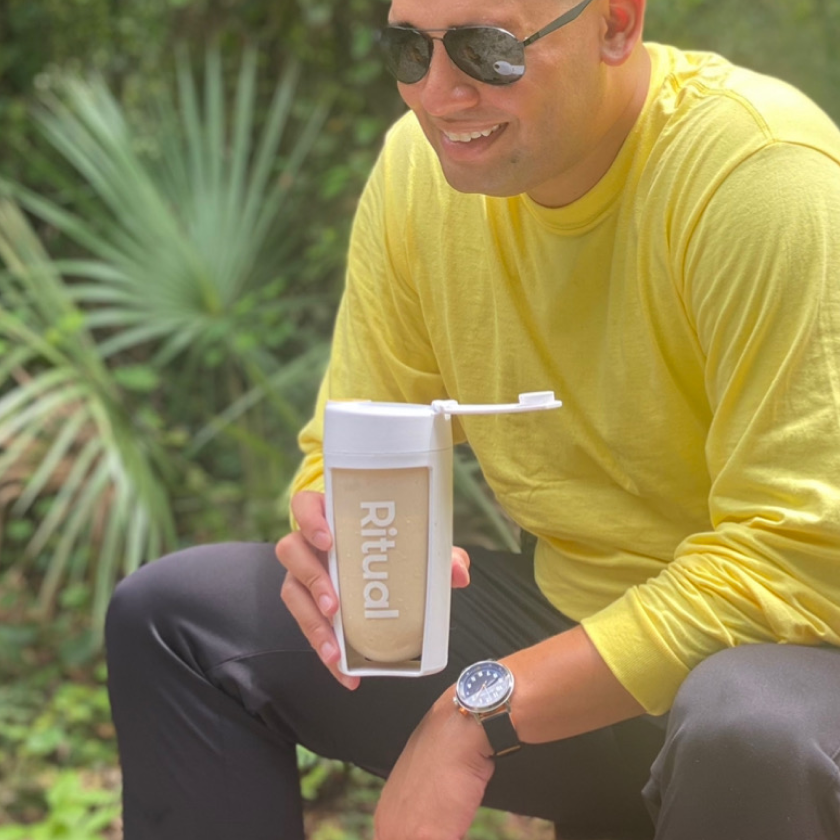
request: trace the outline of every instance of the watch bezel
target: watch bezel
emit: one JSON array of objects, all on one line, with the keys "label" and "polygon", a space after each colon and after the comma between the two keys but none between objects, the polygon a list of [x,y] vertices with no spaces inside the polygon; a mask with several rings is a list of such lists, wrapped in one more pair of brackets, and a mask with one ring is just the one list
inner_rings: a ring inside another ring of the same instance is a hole
[{"label": "watch bezel", "polygon": [[[465,710],[474,714],[484,716],[492,713],[507,706],[514,689],[514,676],[508,667],[496,660],[482,660],[466,667],[460,674],[456,683],[456,696],[458,704]],[[488,704],[480,705],[471,700],[464,692],[465,681],[476,672],[488,667],[501,671],[507,683],[504,695]]]}]

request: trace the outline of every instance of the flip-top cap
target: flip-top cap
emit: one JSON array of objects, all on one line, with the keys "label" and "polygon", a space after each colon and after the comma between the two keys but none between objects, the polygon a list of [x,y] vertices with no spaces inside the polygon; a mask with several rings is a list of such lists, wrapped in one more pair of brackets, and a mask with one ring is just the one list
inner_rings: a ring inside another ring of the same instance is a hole
[{"label": "flip-top cap", "polygon": [[451,415],[473,415],[492,414],[515,413],[554,409],[562,406],[562,402],[556,399],[554,391],[541,391],[520,394],[518,403],[504,404],[486,404],[462,405],[454,400],[437,400],[432,403],[432,407],[435,411]]},{"label": "flip-top cap", "polygon": [[484,415],[525,412],[554,409],[562,405],[552,391],[521,393],[518,403],[461,405],[455,400],[436,400],[430,405],[365,401],[328,401],[325,409],[324,428],[324,453],[328,455],[337,454],[381,455],[418,453],[445,449],[452,445],[449,417],[453,415]]}]

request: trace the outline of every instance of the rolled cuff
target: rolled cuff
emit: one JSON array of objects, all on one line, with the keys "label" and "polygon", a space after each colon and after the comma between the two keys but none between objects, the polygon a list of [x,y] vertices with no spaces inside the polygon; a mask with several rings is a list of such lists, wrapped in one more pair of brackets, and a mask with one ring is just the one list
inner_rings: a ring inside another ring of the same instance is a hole
[{"label": "rolled cuff", "polygon": [[624,596],[603,609],[581,621],[582,626],[611,671],[632,696],[652,715],[662,715],[670,709],[677,691],[691,670],[665,644],[652,626],[636,595],[629,591]]}]

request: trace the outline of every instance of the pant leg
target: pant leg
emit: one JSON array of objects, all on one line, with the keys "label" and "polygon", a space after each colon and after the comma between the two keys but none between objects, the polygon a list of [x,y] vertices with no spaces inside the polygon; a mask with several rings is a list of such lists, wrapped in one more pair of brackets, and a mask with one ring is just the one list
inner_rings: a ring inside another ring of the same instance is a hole
[{"label": "pant leg", "polygon": [[[355,693],[343,689],[320,663],[279,598],[283,572],[270,545],[230,544],[188,549],[144,567],[117,586],[106,625],[110,693],[124,776],[125,838],[129,840],[301,840],[303,833],[294,746],[299,743],[322,755],[351,762],[386,776],[419,719],[465,665],[482,658],[502,656],[569,627],[571,623],[549,605],[534,586],[531,560],[518,556],[473,550],[472,586],[454,593],[449,667],[440,674],[422,678],[366,678]],[[652,837],[652,826],[639,794],[663,735],[643,719],[552,744],[531,746],[499,761],[485,799],[487,805],[556,821],[564,838]]]},{"label": "pant leg", "polygon": [[[270,729],[259,720],[258,699],[247,706],[240,697],[221,691],[212,676],[219,663],[234,662],[246,652],[239,639],[246,632],[270,648],[282,632],[282,612],[270,609],[274,599],[279,603],[280,582],[268,546],[226,545],[191,549],[144,566],[117,586],[106,620],[106,645],[112,714],[116,728],[123,775],[124,832],[127,840],[170,840],[303,837],[294,740],[290,733]],[[265,825],[284,826],[283,832],[265,830]],[[294,659],[294,641],[288,643],[290,658]]]},{"label": "pant leg", "polygon": [[815,648],[786,645],[747,645],[716,654],[697,667],[682,686],[670,715],[665,745],[654,765],[645,796],[657,825],[656,840],[838,840],[840,831],[840,651],[830,648]]}]

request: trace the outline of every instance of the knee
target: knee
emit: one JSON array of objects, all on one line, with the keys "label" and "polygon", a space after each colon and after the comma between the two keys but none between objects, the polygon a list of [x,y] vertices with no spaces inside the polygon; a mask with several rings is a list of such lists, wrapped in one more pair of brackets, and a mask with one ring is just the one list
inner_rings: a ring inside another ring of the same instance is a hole
[{"label": "knee", "polygon": [[681,760],[684,767],[692,764],[707,773],[710,766],[723,776],[748,773],[760,766],[764,774],[773,767],[784,768],[807,763],[815,741],[811,728],[813,720],[804,701],[808,689],[794,663],[802,648],[771,645],[750,645],[721,652],[704,661],[689,675],[678,694],[670,716],[669,729],[672,750]]},{"label": "knee", "polygon": [[173,653],[196,667],[209,667],[221,657],[237,653],[231,640],[265,632],[265,624],[276,615],[289,622],[284,612],[278,608],[283,575],[272,545],[257,543],[221,543],[187,548],[142,567],[120,583],[113,594],[106,619],[105,638],[109,661],[136,659],[140,656],[156,659]]},{"label": "knee", "polygon": [[110,600],[105,623],[105,635],[106,649],[110,654],[118,650],[136,652],[137,646],[143,644],[144,640],[165,638],[170,635],[176,621],[189,612],[188,603],[196,586],[189,581],[197,579],[191,568],[201,548],[192,548],[172,554],[141,567],[118,584]]},{"label": "knee", "polygon": [[167,588],[161,581],[161,561],[157,561],[139,569],[121,581],[117,586],[111,598],[105,620],[105,639],[106,649],[110,656],[127,648],[132,648],[156,621],[155,615],[166,610],[162,605],[166,598]]}]

